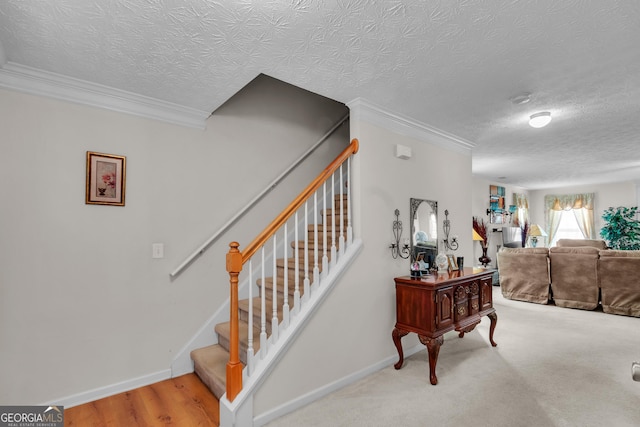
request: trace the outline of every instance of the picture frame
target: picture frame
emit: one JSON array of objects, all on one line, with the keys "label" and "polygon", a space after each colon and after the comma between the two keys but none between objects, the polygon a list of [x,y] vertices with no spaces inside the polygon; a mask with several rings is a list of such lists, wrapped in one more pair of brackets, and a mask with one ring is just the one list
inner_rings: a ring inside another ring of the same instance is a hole
[{"label": "picture frame", "polygon": [[456,258],[454,255],[450,254],[447,255],[448,265],[448,269],[451,271],[455,271],[459,270],[459,269]]},{"label": "picture frame", "polygon": [[426,258],[426,252],[420,252],[417,254],[416,261],[418,263],[421,271],[425,271],[429,268],[427,266],[425,256]]},{"label": "picture frame", "polygon": [[124,156],[87,151],[86,154],[86,182],[85,203],[89,204],[119,206],[125,206],[126,172],[126,157]]}]

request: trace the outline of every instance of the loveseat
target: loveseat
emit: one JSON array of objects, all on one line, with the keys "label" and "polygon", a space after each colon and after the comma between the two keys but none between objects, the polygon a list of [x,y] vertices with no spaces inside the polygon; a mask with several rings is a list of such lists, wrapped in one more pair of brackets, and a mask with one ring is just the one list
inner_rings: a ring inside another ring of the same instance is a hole
[{"label": "loveseat", "polygon": [[556,247],[546,248],[500,248],[497,257],[501,290],[504,297],[510,299],[545,304],[553,302],[556,306],[592,310],[601,306],[605,313],[619,314],[640,317],[640,251],[620,251],[607,249],[604,240],[586,240],[560,239]]}]

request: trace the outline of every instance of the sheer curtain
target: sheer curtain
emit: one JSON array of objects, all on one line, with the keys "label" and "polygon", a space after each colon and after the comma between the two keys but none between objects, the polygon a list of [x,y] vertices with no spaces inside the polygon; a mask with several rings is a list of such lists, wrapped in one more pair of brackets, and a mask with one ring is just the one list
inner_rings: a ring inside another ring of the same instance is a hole
[{"label": "sheer curtain", "polygon": [[512,193],[513,200],[513,204],[517,207],[516,211],[512,220],[514,226],[521,226],[525,223],[529,221],[529,214],[528,210],[529,208],[527,195],[523,193]]},{"label": "sheer curtain", "polygon": [[585,239],[595,239],[594,212],[593,202],[594,198],[594,193],[581,193],[583,194],[549,195],[545,195],[545,209],[549,234],[549,242],[553,241],[558,228],[563,211],[567,211],[571,210],[575,216],[579,228]]}]

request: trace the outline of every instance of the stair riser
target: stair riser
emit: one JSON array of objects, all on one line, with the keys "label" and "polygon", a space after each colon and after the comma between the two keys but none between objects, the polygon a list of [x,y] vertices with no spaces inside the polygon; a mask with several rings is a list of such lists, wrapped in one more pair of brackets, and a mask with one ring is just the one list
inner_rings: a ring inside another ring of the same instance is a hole
[{"label": "stair riser", "polygon": [[[327,235],[326,244],[329,249],[332,245],[332,241],[335,240],[336,247],[339,244],[340,230],[338,225],[336,225],[336,229],[334,235],[332,239],[331,228],[327,230]],[[307,237],[308,245],[310,248],[314,248],[316,244],[315,238],[315,234],[313,230],[307,232]],[[323,233],[319,229],[318,236],[317,245],[320,249],[324,247],[324,237]],[[298,250],[304,250],[304,240],[300,240],[298,244]],[[290,247],[293,248],[293,242]],[[346,227],[344,231],[346,234]]]},{"label": "stair riser", "polygon": [[[259,330],[261,329],[261,320],[260,313],[256,313],[254,310],[253,317],[253,327]],[[270,335],[271,331],[272,313],[269,312],[265,320],[266,324],[267,334]],[[243,310],[240,310],[240,321],[248,322],[249,317],[248,313]],[[282,317],[279,313],[279,322],[282,322]],[[267,307],[267,312],[269,309]]]},{"label": "stair riser", "polygon": [[[240,353],[239,357],[241,362],[246,365],[247,363],[247,352],[248,346],[247,337],[240,337],[239,342],[240,340]],[[218,335],[218,344],[225,348],[225,349],[229,350],[230,347],[230,343],[228,338],[224,336]],[[254,349],[256,344],[254,341]]]},{"label": "stair riser", "polygon": [[[294,269],[296,265],[296,260],[293,258],[289,258],[286,263],[283,259],[278,259],[276,265],[277,263],[277,268],[285,268],[285,264],[287,269]],[[308,256],[307,260],[307,264],[310,268],[314,267],[316,261],[313,253]],[[304,268],[305,262],[305,257],[299,257],[297,262],[298,268]],[[318,254],[318,264],[321,268],[324,253],[319,251]],[[330,251],[327,254],[327,260],[330,261]]]},{"label": "stair riser", "polygon": [[[266,316],[265,319],[267,334],[270,335],[271,331],[271,326],[273,315],[273,311],[272,300],[266,300],[265,303]],[[261,329],[261,309],[259,305],[253,307],[253,327],[259,330]],[[240,320],[248,323],[249,315],[247,308],[244,307],[239,309],[239,316]],[[278,309],[278,323],[282,322],[283,317],[282,302],[281,300]],[[291,307],[293,303],[291,299],[289,303]]]},{"label": "stair riser", "polygon": [[[327,202],[328,208],[339,212],[341,205],[341,198],[339,194],[337,194],[334,197],[333,205],[328,199]],[[348,207],[348,198],[346,193],[343,193],[342,198],[342,208],[346,211]],[[323,200],[318,200],[318,207],[321,212],[325,204],[321,201]],[[310,208],[312,205],[310,203]]]},{"label": "stair riser", "polygon": [[[288,270],[288,281],[287,285],[289,294],[293,293],[295,286],[295,270],[291,269],[293,270]],[[277,281],[276,285],[279,292],[284,292],[284,275],[281,269],[277,274]],[[273,288],[273,281],[271,277],[265,280],[265,287],[268,291]],[[304,278],[304,270],[300,270],[298,275],[298,279],[299,287],[302,287],[303,282]],[[262,288],[262,282],[260,278],[256,283],[260,292]],[[313,275],[313,269],[310,268],[308,271],[310,281]]]},{"label": "stair riser", "polygon": [[[295,285],[296,274],[294,265],[290,265],[286,270],[284,266],[278,266],[276,271],[277,285],[280,289],[284,287],[284,279],[286,273],[288,280],[288,287],[292,289]],[[309,280],[312,280],[315,265],[309,265],[305,273],[304,265],[300,265],[298,268],[298,279],[301,287],[301,283],[304,279],[307,273]],[[273,281],[271,277],[265,279],[266,286],[271,289]],[[256,285],[261,289],[262,279],[256,279]],[[319,260],[318,267],[318,271],[322,273],[322,265],[321,260]]]},{"label": "stair riser", "polygon": [[[296,274],[295,265],[290,265],[286,270],[285,274],[285,267],[278,267],[277,276],[279,285],[284,283],[284,276],[286,273],[289,280],[289,287],[295,286],[295,282]],[[305,276],[304,265],[300,265],[298,268],[298,278],[300,281],[300,286],[302,286],[302,282]],[[312,263],[307,269],[307,273],[310,281],[313,277],[313,270],[316,266]],[[322,263],[318,263],[318,271],[322,272]]]},{"label": "stair riser", "polygon": [[[279,286],[276,293],[277,297],[277,304],[282,305],[284,301],[284,295],[283,288]],[[288,291],[288,301],[289,305],[292,305],[294,296],[295,290],[293,286],[289,286]],[[273,301],[273,290],[271,286],[265,289],[265,298]],[[301,295],[304,294],[303,283],[301,280],[299,287],[300,286],[299,290]]]},{"label": "stair riser", "polygon": [[[327,227],[333,227],[334,222],[333,218],[335,218],[335,224],[338,229],[340,228],[340,212],[337,212],[334,217],[331,213],[322,216],[322,220],[323,224],[327,224]],[[343,223],[346,230],[349,220],[345,211],[344,217],[343,215],[342,220],[342,225]]]}]

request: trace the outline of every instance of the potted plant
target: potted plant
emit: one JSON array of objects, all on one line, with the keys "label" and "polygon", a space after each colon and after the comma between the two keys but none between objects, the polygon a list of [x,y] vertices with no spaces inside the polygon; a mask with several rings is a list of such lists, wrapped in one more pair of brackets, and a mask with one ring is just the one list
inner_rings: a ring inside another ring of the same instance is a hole
[{"label": "potted plant", "polygon": [[606,224],[600,229],[600,235],[611,249],[626,250],[640,250],[640,222],[636,217],[638,207],[624,207],[610,207],[604,211],[602,217]]}]

